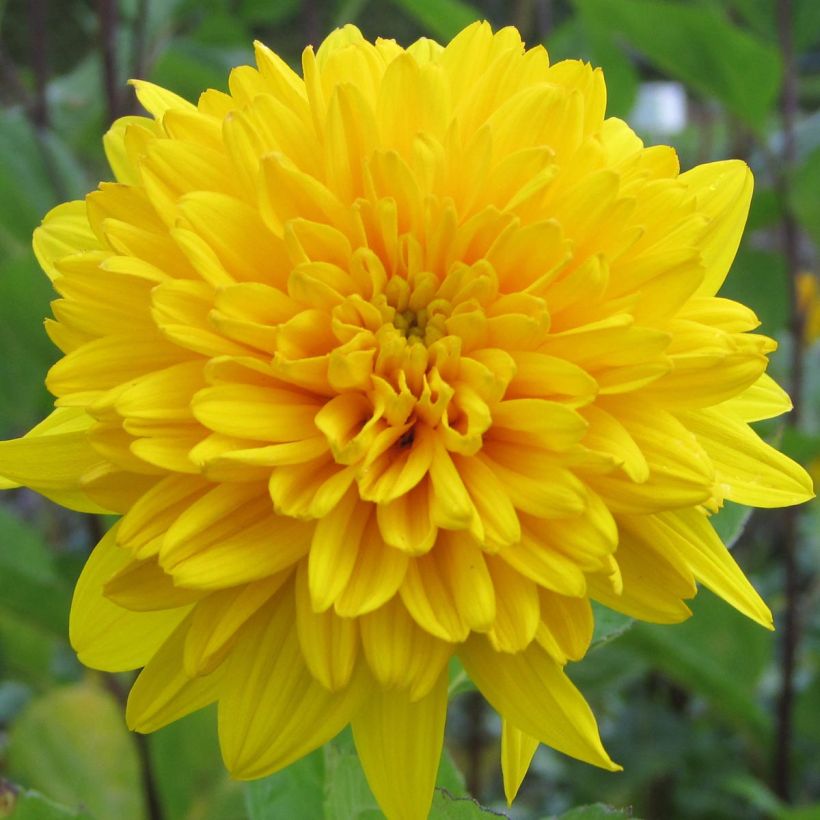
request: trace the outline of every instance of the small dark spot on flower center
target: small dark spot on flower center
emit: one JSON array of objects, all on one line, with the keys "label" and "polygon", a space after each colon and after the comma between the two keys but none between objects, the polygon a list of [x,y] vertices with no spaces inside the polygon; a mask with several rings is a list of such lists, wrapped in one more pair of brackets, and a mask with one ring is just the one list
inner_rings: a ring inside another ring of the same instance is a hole
[{"label": "small dark spot on flower center", "polygon": [[411,427],[411,429],[404,433],[399,440],[398,444],[401,449],[411,448],[414,442],[415,433],[415,429]]}]

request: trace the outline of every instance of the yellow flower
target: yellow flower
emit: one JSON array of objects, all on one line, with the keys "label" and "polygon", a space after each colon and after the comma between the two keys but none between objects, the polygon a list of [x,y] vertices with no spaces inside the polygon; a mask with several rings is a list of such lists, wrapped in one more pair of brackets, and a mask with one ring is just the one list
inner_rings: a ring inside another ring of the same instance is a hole
[{"label": "yellow flower", "polygon": [[803,342],[809,346],[820,337],[820,297],[817,292],[817,278],[811,271],[801,271],[796,278],[796,284],[798,304],[804,315]]},{"label": "yellow flower", "polygon": [[603,768],[618,769],[603,749],[592,713],[563,668],[585,654],[593,627],[591,599],[646,621],[680,622],[699,581],[765,627],[772,616],[708,523],[725,499],[763,507],[795,504],[812,496],[806,472],[757,438],[747,423],[789,410],[788,396],[764,373],[773,341],[750,333],[759,323],[751,310],[717,295],[737,248],[752,192],[751,173],[741,161],[716,162],[681,174],[673,148],[645,147],[623,121],[606,117],[604,76],[581,61],[550,65],[543,47],[525,50],[514,28],[496,32],[484,23],[468,27],[444,48],[424,39],[405,50],[389,39],[370,44],[350,25],[303,54],[301,77],[259,43],[256,67],[233,70],[229,94],[206,90],[196,106],[145,82],[133,83],[151,118],[123,117],[104,141],[116,182],[52,211],[34,236],[35,253],[60,294],[47,332],[65,354],[47,376],[57,410],[23,439],[0,444],[0,474],[75,509],[124,515],[94,550],[78,583],[71,616],[71,640],[84,664],[113,672],[143,667],[127,703],[128,725],[146,733],[216,700],[224,763],[237,778],[257,778],[284,767],[330,739],[349,722],[371,787],[389,818],[423,818],[429,807],[444,734],[449,660],[456,655],[503,721],[503,764],[508,798],[513,797],[539,741]]}]

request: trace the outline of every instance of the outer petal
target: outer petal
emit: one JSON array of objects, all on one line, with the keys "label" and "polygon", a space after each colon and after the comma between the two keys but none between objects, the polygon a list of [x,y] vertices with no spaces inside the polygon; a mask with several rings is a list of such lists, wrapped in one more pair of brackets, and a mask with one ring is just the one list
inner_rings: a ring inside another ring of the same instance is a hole
[{"label": "outer petal", "polygon": [[539,743],[537,739],[523,732],[504,719],[502,723],[501,754],[501,763],[505,794],[508,805],[512,805],[514,799],[528,770]]},{"label": "outer petal", "polygon": [[190,607],[154,612],[133,612],[116,605],[103,595],[103,588],[108,579],[132,561],[130,553],[116,545],[116,525],[103,538],[92,553],[85,566],[76,585],[71,611],[69,627],[70,640],[81,661],[88,666],[110,672],[129,670],[145,665],[154,655],[188,612]]},{"label": "outer petal", "polygon": [[224,671],[222,666],[209,674],[192,678],[186,672],[183,665],[184,646],[191,619],[187,617],[165,642],[139,675],[129,695],[126,711],[126,720],[130,729],[145,733],[154,731],[217,700]]},{"label": "outer petal", "polygon": [[296,617],[292,589],[288,587],[251,619],[232,650],[225,674],[225,693],[219,704],[219,735],[224,761],[231,774],[238,779],[258,778],[283,768],[331,739],[347,724],[369,691],[360,665],[346,688],[332,694],[315,679],[303,659],[294,623]]},{"label": "outer petal", "polygon": [[88,499],[81,488],[81,478],[93,469],[105,465],[105,461],[89,443],[88,431],[95,421],[80,408],[59,408],[22,438],[0,442],[0,474],[6,481],[8,486],[25,485],[66,507],[85,512],[104,512],[108,511]]},{"label": "outer petal", "polygon": [[419,701],[412,702],[407,691],[377,689],[352,722],[356,748],[370,786],[382,809],[390,820],[423,820],[428,816],[443,743],[447,704],[447,675],[443,672],[431,691]]},{"label": "outer petal", "polygon": [[714,295],[722,285],[738,248],[750,205],[753,188],[753,177],[747,165],[737,159],[700,165],[681,175],[679,179],[688,185],[697,198],[698,211],[708,218],[707,229],[698,244],[706,270],[706,277],[697,292],[702,295]]},{"label": "outer petal", "polygon": [[61,275],[54,262],[65,256],[81,252],[98,249],[100,245],[89,224],[85,201],[79,200],[60,204],[47,213],[41,225],[35,230],[33,237],[33,247],[35,255],[42,268],[52,280]]},{"label": "outer petal", "polygon": [[469,675],[490,703],[504,718],[524,732],[560,751],[584,761],[614,771],[621,768],[611,760],[602,746],[594,717],[587,703],[557,663],[540,646],[533,644],[524,651],[513,655],[496,652],[484,636],[472,635],[460,649],[459,654]]}]

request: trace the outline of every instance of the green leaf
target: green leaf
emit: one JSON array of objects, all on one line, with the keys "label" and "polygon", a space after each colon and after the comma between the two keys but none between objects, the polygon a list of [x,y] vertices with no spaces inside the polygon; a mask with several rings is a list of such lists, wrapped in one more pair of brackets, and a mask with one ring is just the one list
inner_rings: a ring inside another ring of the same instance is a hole
[{"label": "green leaf", "polygon": [[687,622],[674,625],[637,624],[621,641],[621,646],[636,652],[685,688],[707,699],[718,713],[749,732],[761,743],[767,742],[771,734],[771,717],[756,699],[757,684],[771,657],[773,645],[770,634],[734,610],[707,590],[701,589],[690,605],[694,614]]},{"label": "green leaf", "polygon": [[576,807],[558,816],[562,820],[611,820],[614,818],[631,818],[631,820],[638,820],[632,812],[623,810],[601,803],[592,804]]},{"label": "green leaf", "polygon": [[592,602],[594,617],[594,631],[590,649],[595,649],[622,635],[631,628],[635,620],[628,616],[610,609],[596,602]]},{"label": "green leaf", "polygon": [[11,820],[81,820],[92,817],[83,809],[66,807],[52,801],[35,791],[25,790],[19,791],[0,778],[0,818],[11,818]]},{"label": "green leaf", "polygon": [[787,279],[785,263],[781,254],[774,253],[750,248],[744,244],[737,255],[729,275],[719,295],[742,303],[753,309],[762,322],[761,332],[770,335],[775,335],[785,327],[789,313]]},{"label": "green leaf", "polygon": [[430,820],[471,820],[471,818],[481,818],[485,820],[489,817],[506,817],[504,815],[481,806],[477,801],[468,796],[455,796],[445,789],[437,789],[434,796],[429,816]]},{"label": "green leaf", "polygon": [[242,816],[243,794],[241,785],[228,776],[221,759],[217,737],[215,708],[211,707],[194,712],[147,737],[152,770],[166,820],[184,820],[195,817],[199,820],[220,820],[227,817],[238,817]]},{"label": "green leaf", "polygon": [[9,770],[16,779],[66,804],[87,806],[90,813],[99,819],[144,820],[145,812],[138,758],[134,741],[125,726],[120,705],[111,694],[89,681],[57,689],[34,701],[12,726],[9,739],[8,754]]},{"label": "green leaf", "polygon": [[481,19],[485,16],[482,12],[463,0],[392,0],[393,3],[406,11],[424,28],[434,37],[444,42],[448,41],[462,29],[477,20]]},{"label": "green leaf", "polygon": [[711,9],[660,0],[574,0],[586,20],[593,15],[600,24],[625,40],[628,46],[635,48],[655,67],[690,86],[695,91],[718,99],[731,111],[754,127],[763,127],[774,104],[779,90],[781,69],[779,55],[776,48],[731,24],[723,15]]},{"label": "green leaf", "polygon": [[339,738],[325,747],[325,790],[324,813],[325,820],[379,820],[382,816],[377,803],[368,785],[349,732],[344,732]]},{"label": "green leaf", "polygon": [[563,820],[610,820],[613,818],[632,818],[632,820],[639,820],[629,811],[621,810],[603,803],[592,804],[576,807],[558,816]]},{"label": "green leaf", "polygon": [[463,693],[476,690],[476,686],[469,677],[461,662],[457,656],[450,659],[449,668],[449,676],[448,701]]},{"label": "green leaf", "polygon": [[790,204],[798,220],[820,250],[820,198],[817,193],[820,189],[820,147],[811,152],[792,176]]},{"label": "green leaf", "polygon": [[27,619],[30,624],[42,627],[59,636],[66,635],[71,597],[71,592],[58,576],[52,556],[35,529],[19,520],[0,505],[0,608],[9,610]]},{"label": "green leaf", "polygon": [[745,530],[754,512],[753,508],[747,507],[727,501],[719,512],[710,518],[711,522],[724,544],[730,549],[735,545]]},{"label": "green leaf", "polygon": [[607,92],[607,115],[625,117],[631,110],[634,104],[639,82],[638,73],[631,59],[617,43],[612,31],[597,14],[587,13],[583,5],[580,10],[579,21],[589,43],[592,62],[603,68]]},{"label": "green leaf", "polygon": [[285,769],[265,778],[247,783],[245,787],[245,804],[249,820],[279,820],[283,818],[304,816],[319,819],[324,817],[324,798],[325,754],[323,749],[319,749],[290,765]]}]

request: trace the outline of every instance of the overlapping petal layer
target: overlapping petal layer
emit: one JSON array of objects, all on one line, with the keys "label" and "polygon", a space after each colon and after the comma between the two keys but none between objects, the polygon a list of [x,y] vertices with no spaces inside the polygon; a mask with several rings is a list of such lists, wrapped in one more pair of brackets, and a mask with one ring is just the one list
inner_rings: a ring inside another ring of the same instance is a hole
[{"label": "overlapping petal layer", "polygon": [[562,668],[585,653],[592,635],[591,599],[648,621],[681,621],[699,581],[766,627],[772,616],[714,533],[708,519],[727,500],[764,507],[799,503],[812,495],[805,472],[759,439],[747,423],[789,410],[789,399],[764,372],[773,341],[750,332],[759,324],[750,310],[717,295],[737,248],[751,197],[751,172],[740,162],[713,163],[682,174],[671,147],[646,148],[623,121],[606,117],[603,73],[575,60],[551,65],[542,47],[525,50],[517,31],[473,24],[444,48],[424,39],[405,50],[391,41],[367,42],[349,25],[303,55],[301,76],[259,43],[256,66],[232,71],[229,94],[207,90],[195,105],[143,81],[133,84],[150,117],[123,117],[105,137],[115,181],[52,211],[34,236],[35,252],[59,294],[47,331],[64,355],[47,376],[56,411],[25,438],[0,444],[0,474],[78,510],[119,512],[124,517],[96,548],[76,589],[71,641],[86,664],[113,670],[144,666],[127,706],[130,726],[148,732],[217,699],[225,763],[237,777],[254,778],[288,765],[350,724],[372,789],[390,818],[423,818],[429,806],[444,726],[447,662],[456,654],[504,720],[503,762],[511,800],[539,742],[612,770],[590,711]]}]

